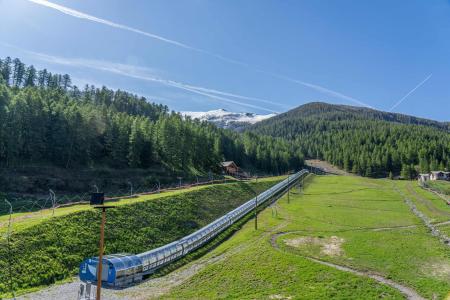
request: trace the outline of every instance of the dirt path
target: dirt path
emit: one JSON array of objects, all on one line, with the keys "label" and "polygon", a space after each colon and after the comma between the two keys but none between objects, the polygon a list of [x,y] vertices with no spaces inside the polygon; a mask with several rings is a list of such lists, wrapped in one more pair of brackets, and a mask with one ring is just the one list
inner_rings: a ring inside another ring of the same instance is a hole
[{"label": "dirt path", "polygon": [[[312,257],[306,256],[301,256],[311,261],[324,265],[331,267],[338,270],[351,273],[359,276],[368,277],[373,279],[383,284],[393,287],[399,291],[409,299],[414,300],[425,300],[425,298],[421,297],[417,292],[410,288],[379,275],[370,273],[369,272],[361,271],[348,267],[324,261]],[[279,232],[272,235],[270,239],[270,242],[273,248],[282,251],[279,246],[277,242],[277,238],[283,235],[296,232],[294,231],[289,231],[287,232]]]},{"label": "dirt path", "polygon": [[327,173],[338,175],[354,175],[340,169],[325,161],[314,159],[310,160],[305,160],[306,165],[315,168],[319,169]]}]

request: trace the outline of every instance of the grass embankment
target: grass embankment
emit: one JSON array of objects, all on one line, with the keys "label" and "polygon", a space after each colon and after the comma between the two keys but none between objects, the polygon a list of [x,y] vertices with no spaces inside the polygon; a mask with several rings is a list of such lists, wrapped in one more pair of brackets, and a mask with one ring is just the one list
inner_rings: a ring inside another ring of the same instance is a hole
[{"label": "grass embankment", "polygon": [[[106,254],[123,252],[137,253],[163,245],[190,233],[203,226],[254,196],[253,190],[260,192],[280,181],[282,177],[264,179],[248,183],[241,182],[199,187],[130,199],[116,201],[117,208],[108,210],[106,228]],[[97,254],[100,215],[98,211],[84,205],[56,209],[55,217],[44,220],[29,218],[16,219],[11,240],[11,257],[4,239],[0,240],[0,298],[9,291],[8,256],[12,260],[14,290],[23,291],[35,287],[50,284],[76,274],[80,262],[85,258]]]},{"label": "grass embankment", "polygon": [[[52,209],[45,209],[37,211],[20,213],[14,213],[12,216],[12,221],[14,225],[14,230],[19,231],[38,224],[42,222],[50,219],[53,217],[59,217],[81,211],[96,210],[87,203],[82,204],[78,204],[67,206],[63,206],[55,209],[54,214]],[[178,190],[174,190],[164,191],[160,193],[139,196],[134,198],[119,199],[105,202],[109,205],[120,206],[125,205],[157,199],[164,197],[169,197],[179,195],[187,192],[200,190],[209,187],[209,185],[204,185],[202,186],[196,186]],[[9,215],[0,215],[0,233],[6,233],[9,221]]]},{"label": "grass embankment", "polygon": [[416,181],[395,181],[396,185],[400,191],[402,193],[414,203],[418,209],[428,217],[432,223],[436,223],[443,222],[450,220],[450,206],[445,203],[444,200],[437,195],[421,188]]},{"label": "grass embankment", "polygon": [[[447,247],[429,233],[420,220],[412,214],[402,197],[394,188],[393,184],[399,184],[399,189],[406,188],[407,183],[393,181],[341,176],[320,176],[314,177],[303,194],[292,194],[289,205],[285,197],[278,202],[278,217],[270,208],[260,213],[258,230],[254,231],[253,222],[249,222],[237,234],[214,250],[204,258],[223,256],[221,260],[206,267],[187,281],[174,289],[164,297],[176,299],[202,298],[277,299],[398,299],[405,298],[399,291],[369,278],[355,275],[310,261],[308,257],[314,258],[366,272],[378,274],[413,289],[426,298],[444,299],[450,291],[450,253]],[[439,202],[433,200],[432,193],[423,195],[437,211],[441,209]],[[275,242],[281,250],[275,249],[270,241],[276,232],[288,233],[277,238]]]},{"label": "grass embankment", "polygon": [[450,195],[450,182],[448,181],[428,181],[427,184],[430,188],[438,192],[446,195]]}]

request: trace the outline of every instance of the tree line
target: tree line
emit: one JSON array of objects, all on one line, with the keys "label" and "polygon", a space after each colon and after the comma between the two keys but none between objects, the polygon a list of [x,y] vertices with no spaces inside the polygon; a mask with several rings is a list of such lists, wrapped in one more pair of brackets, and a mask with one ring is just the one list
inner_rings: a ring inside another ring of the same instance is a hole
[{"label": "tree line", "polygon": [[121,90],[114,91],[105,87],[99,88],[87,85],[82,90],[72,84],[70,75],[53,74],[45,70],[37,70],[32,66],[27,66],[19,60],[8,57],[0,61],[0,166],[7,167],[46,164],[67,168],[106,166],[117,168],[143,168],[162,167],[173,172],[195,173],[213,171],[219,171],[219,162],[225,160],[233,160],[242,166],[270,173],[281,173],[291,169],[299,169],[303,164],[303,154],[294,148],[292,144],[282,139],[259,135],[249,132],[242,134],[218,128],[213,125],[184,117],[177,113],[169,111],[167,106],[151,103],[144,98]]},{"label": "tree line", "polygon": [[413,178],[420,172],[427,173],[431,170],[450,170],[450,132],[447,124],[397,114],[387,113],[361,108],[331,105],[322,103],[310,103],[285,114],[267,120],[250,127],[247,131],[275,137],[281,137],[291,141],[306,157],[322,159],[353,173],[371,177],[390,176],[400,175],[405,178]]}]

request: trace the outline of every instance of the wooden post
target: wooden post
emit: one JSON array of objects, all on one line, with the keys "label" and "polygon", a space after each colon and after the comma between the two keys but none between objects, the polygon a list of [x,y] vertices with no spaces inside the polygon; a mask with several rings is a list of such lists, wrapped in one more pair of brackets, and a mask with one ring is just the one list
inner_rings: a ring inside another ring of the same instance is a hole
[{"label": "wooden post", "polygon": [[104,245],[104,230],[106,218],[106,208],[102,206],[102,218],[100,230],[99,254],[99,260],[97,270],[97,285],[96,296],[96,300],[100,300],[101,298],[102,275],[102,264]]},{"label": "wooden post", "polygon": [[289,171],[288,174],[288,196],[287,199],[289,204],[290,202],[290,182]]},{"label": "wooden post", "polygon": [[257,211],[258,201],[257,196],[256,194],[255,203],[255,213],[254,211],[255,215],[255,230],[257,230]]}]

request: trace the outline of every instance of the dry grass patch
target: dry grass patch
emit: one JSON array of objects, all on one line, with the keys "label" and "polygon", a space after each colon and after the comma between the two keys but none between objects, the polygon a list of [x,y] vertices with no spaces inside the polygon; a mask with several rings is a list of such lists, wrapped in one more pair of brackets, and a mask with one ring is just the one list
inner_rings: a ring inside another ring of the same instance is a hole
[{"label": "dry grass patch", "polygon": [[439,261],[440,262],[435,262],[428,264],[424,266],[423,270],[425,274],[443,278],[450,278],[450,264],[449,262]]},{"label": "dry grass patch", "polygon": [[324,255],[333,256],[342,256],[344,253],[341,247],[345,240],[342,238],[335,236],[329,237],[299,237],[285,240],[285,244],[289,246],[297,248],[301,248],[304,246],[316,246],[320,247],[320,253]]}]

